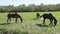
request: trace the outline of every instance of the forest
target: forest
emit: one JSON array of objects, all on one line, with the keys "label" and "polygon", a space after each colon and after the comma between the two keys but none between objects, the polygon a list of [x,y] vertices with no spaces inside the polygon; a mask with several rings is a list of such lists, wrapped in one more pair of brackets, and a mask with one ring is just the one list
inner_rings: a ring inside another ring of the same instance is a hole
[{"label": "forest", "polygon": [[52,4],[44,5],[42,2],[40,5],[30,4],[27,6],[24,4],[17,6],[12,5],[4,6],[0,6],[0,12],[52,12],[56,11],[56,12],[60,11],[60,4]]}]

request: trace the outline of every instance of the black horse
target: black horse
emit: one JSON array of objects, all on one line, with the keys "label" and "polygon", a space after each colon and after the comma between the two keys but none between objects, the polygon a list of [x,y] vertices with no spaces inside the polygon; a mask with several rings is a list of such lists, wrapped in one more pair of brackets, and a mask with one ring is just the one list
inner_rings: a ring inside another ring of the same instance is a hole
[{"label": "black horse", "polygon": [[20,18],[21,24],[23,20],[21,16],[16,13],[14,14],[9,14],[8,13],[7,18],[8,16],[7,23],[9,19],[11,23],[11,18],[16,18],[16,24],[17,22],[17,18]]},{"label": "black horse", "polygon": [[58,25],[57,24],[57,21],[55,17],[50,13],[48,14],[44,14],[41,16],[39,17],[43,17],[44,21],[43,19],[43,24],[45,24],[45,19],[50,19],[50,24],[48,25],[52,24],[53,20],[54,22],[54,26]]}]

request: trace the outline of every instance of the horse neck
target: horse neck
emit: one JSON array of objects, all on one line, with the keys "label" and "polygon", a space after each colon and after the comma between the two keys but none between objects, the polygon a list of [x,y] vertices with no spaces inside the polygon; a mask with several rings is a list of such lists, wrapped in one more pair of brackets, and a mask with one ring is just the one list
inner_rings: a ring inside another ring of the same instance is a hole
[{"label": "horse neck", "polygon": [[56,21],[57,21],[55,17],[52,18]]},{"label": "horse neck", "polygon": [[23,18],[19,15],[17,16],[21,19]]}]

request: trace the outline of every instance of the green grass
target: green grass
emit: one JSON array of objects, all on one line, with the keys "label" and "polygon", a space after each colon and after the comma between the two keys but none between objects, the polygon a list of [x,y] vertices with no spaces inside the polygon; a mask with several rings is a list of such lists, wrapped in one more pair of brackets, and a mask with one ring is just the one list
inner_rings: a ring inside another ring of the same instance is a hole
[{"label": "green grass", "polygon": [[[23,24],[21,24],[21,23],[18,18],[18,22],[16,23],[15,24],[15,19],[13,17],[11,23],[10,24],[6,24],[7,22],[6,23],[7,19],[7,14],[9,13],[0,13],[0,34],[60,34],[60,14],[59,16],[60,12],[39,12],[40,14],[41,15],[45,13],[52,13],[56,18],[58,22],[56,26],[54,27],[55,26],[50,27],[52,26],[44,27],[40,27],[34,24],[38,23],[36,24],[42,24],[43,23],[43,19],[34,20],[32,19],[36,18],[36,13],[38,12],[25,12],[23,13],[24,12],[18,13],[18,14],[22,16],[23,20]],[[50,24],[49,23],[49,20],[46,20],[46,25]]]}]

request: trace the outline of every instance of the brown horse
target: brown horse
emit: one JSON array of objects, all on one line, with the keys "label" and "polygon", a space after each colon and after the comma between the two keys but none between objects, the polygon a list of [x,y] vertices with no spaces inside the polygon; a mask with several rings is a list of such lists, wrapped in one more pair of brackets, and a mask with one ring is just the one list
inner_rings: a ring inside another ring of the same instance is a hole
[{"label": "brown horse", "polygon": [[17,18],[20,18],[21,24],[23,20],[21,16],[16,13],[14,14],[8,14],[7,17],[8,17],[7,22],[10,20],[11,23],[11,18],[16,18],[16,21],[15,21],[17,24]]}]

